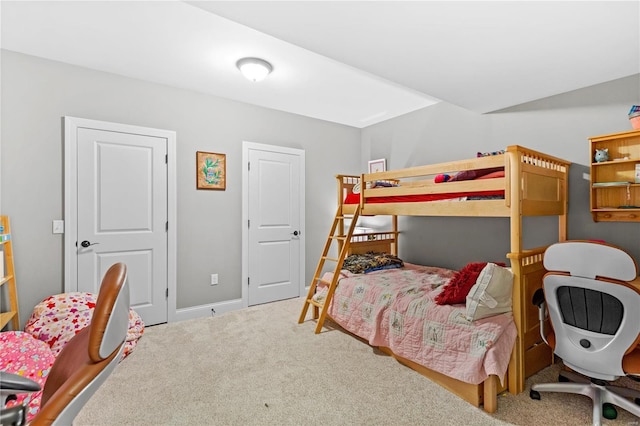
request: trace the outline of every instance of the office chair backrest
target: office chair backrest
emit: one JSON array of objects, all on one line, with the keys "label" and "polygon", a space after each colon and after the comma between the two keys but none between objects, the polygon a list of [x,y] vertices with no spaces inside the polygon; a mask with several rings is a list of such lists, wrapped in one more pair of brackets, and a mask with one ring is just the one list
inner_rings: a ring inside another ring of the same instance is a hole
[{"label": "office chair backrest", "polygon": [[550,319],[555,335],[554,353],[560,357],[567,366],[587,376],[604,380],[612,380],[625,374],[622,368],[622,359],[625,353],[633,349],[640,339],[640,292],[625,281],[634,280],[637,276],[637,266],[633,258],[619,248],[599,243],[580,241],[570,241],[554,244],[545,251],[543,264],[548,271],[543,280],[544,292]]},{"label": "office chair backrest", "polygon": [[120,262],[110,267],[103,278],[90,325],[77,334],[67,343],[54,362],[44,387],[40,410],[31,423],[32,426],[48,425],[52,424],[69,425],[87,401],[113,370],[119,361],[123,350],[128,328],[130,301],[126,270],[126,266]]},{"label": "office chair backrest", "polygon": [[588,278],[600,277],[623,281],[633,281],[637,276],[637,267],[632,257],[620,248],[602,243],[585,241],[567,241],[551,245],[546,251],[543,262],[545,268],[549,271],[566,272],[572,275]]}]

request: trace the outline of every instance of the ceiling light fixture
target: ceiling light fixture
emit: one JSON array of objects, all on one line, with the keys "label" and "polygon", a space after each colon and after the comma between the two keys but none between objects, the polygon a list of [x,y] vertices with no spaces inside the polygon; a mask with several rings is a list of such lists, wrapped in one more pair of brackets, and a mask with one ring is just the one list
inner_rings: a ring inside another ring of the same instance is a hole
[{"label": "ceiling light fixture", "polygon": [[246,78],[254,82],[260,81],[267,77],[267,75],[271,73],[274,67],[268,62],[262,59],[258,58],[250,57],[246,57],[248,58],[243,58],[237,61],[236,66],[242,73]]}]

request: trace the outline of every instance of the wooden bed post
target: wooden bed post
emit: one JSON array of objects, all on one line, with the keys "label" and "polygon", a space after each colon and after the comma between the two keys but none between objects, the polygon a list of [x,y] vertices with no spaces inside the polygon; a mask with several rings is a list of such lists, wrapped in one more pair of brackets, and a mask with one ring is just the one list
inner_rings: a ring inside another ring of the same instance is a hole
[{"label": "wooden bed post", "polygon": [[[511,265],[514,276],[513,291],[513,316],[517,331],[517,335],[509,366],[509,391],[514,394],[521,393],[524,389],[524,351],[523,324],[526,308],[523,304],[524,279],[519,258],[515,259],[511,257]],[[509,175],[510,186],[509,190],[510,214],[510,255],[519,254],[522,250],[522,199],[521,164],[520,153],[517,146],[509,146],[505,155],[505,170]]]},{"label": "wooden bed post", "polygon": [[563,214],[558,216],[558,220],[559,236],[558,241],[562,242],[567,240],[568,214],[568,200],[569,194],[568,194],[569,164],[566,164],[566,170],[564,176],[565,178],[559,181],[562,186],[559,191],[563,196]]},{"label": "wooden bed post", "polygon": [[[336,217],[340,216],[344,216],[343,205],[343,200],[345,195],[344,192],[344,183],[345,177],[342,175],[337,175],[336,178],[338,181],[338,211]],[[340,235],[344,235],[344,222],[340,221],[338,225],[338,229],[337,234]],[[342,240],[338,240],[338,252],[342,250],[343,242]]]},{"label": "wooden bed post", "polygon": [[523,227],[523,215],[537,216],[558,215],[558,241],[564,241],[567,237],[568,169],[571,163],[518,146],[509,146],[507,150],[505,169],[509,174],[510,187],[508,204],[510,211],[511,251],[508,255],[514,276],[513,299],[513,316],[517,331],[517,336],[509,366],[509,391],[514,394],[524,391],[526,377],[549,365],[551,361],[551,352],[549,347],[540,341],[537,321],[533,322],[530,312],[532,308],[531,299],[534,291],[541,286],[545,271],[542,264],[545,247],[524,250],[522,237]]},{"label": "wooden bed post", "polygon": [[393,215],[392,218],[392,228],[394,236],[393,241],[391,254],[398,256],[398,235],[399,237],[398,228],[398,219],[397,215]]}]

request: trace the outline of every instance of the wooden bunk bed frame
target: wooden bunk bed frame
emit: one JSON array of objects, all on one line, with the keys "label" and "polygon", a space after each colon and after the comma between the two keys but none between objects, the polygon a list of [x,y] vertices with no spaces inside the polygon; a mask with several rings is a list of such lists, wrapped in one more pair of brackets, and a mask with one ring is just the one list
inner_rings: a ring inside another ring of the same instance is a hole
[{"label": "wooden bunk bed frame", "polygon": [[[349,254],[376,251],[390,252],[397,255],[397,215],[435,216],[507,217],[510,221],[510,251],[507,255],[514,276],[513,293],[513,314],[517,335],[508,370],[506,386],[501,386],[499,378],[493,374],[483,384],[475,385],[457,380],[395,355],[387,348],[380,349],[415,370],[476,406],[483,405],[486,412],[494,412],[497,408],[497,395],[508,389],[510,393],[516,394],[524,391],[525,379],[552,363],[552,352],[539,336],[538,310],[531,302],[534,291],[542,287],[542,278],[545,272],[542,262],[546,247],[527,249],[523,246],[523,216],[558,216],[558,241],[566,241],[567,223],[568,175],[570,163],[537,151],[514,145],[506,148],[505,154],[356,176],[338,175],[338,211],[298,322],[304,322],[309,305],[314,306],[313,318],[318,320],[316,334],[321,330],[328,307],[314,302],[312,298],[327,260],[335,261],[334,283],[324,283],[335,288],[344,257]],[[374,203],[369,202],[373,197],[452,193],[503,190],[505,199],[494,199],[459,201]],[[505,178],[484,179],[442,183],[434,183],[434,176],[438,174],[491,168],[504,167]],[[354,235],[354,227],[359,215],[392,215],[392,231]],[[351,193],[356,183],[361,185],[359,204],[344,204],[345,194]],[[332,241],[338,241],[338,257],[331,259],[328,255]],[[399,186],[375,187],[373,182],[390,181]],[[349,217],[353,222],[345,233],[345,221]],[[330,302],[333,293],[330,287],[326,305]]]}]

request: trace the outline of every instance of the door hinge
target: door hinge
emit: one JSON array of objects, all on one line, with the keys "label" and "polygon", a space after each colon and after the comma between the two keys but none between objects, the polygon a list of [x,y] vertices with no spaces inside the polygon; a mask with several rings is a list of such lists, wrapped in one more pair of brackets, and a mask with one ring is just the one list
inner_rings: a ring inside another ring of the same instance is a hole
[{"label": "door hinge", "polygon": [[166,289],[166,297],[168,300],[169,292],[168,288],[166,288]]},{"label": "door hinge", "polygon": [[168,164],[168,154],[165,154],[165,164]]},{"label": "door hinge", "polygon": [[248,162],[248,171],[250,171],[250,162]]},{"label": "door hinge", "polygon": [[165,231],[168,231],[168,221],[166,221],[165,226]]},{"label": "door hinge", "polygon": [[249,287],[250,283],[250,277],[248,277],[247,280],[247,284]]},{"label": "door hinge", "polygon": [[248,220],[248,228],[250,228],[250,220]]}]

